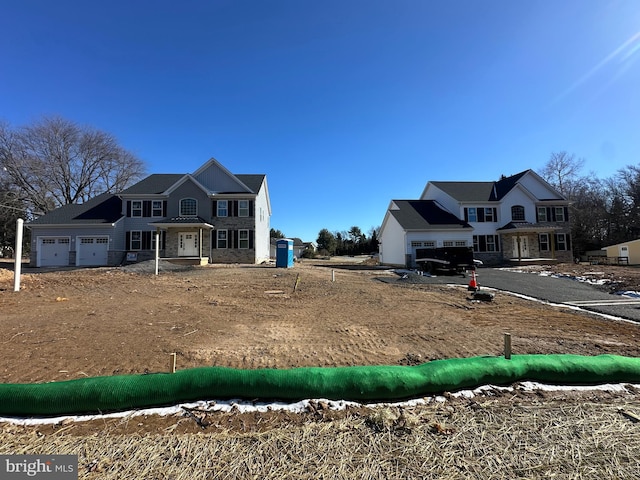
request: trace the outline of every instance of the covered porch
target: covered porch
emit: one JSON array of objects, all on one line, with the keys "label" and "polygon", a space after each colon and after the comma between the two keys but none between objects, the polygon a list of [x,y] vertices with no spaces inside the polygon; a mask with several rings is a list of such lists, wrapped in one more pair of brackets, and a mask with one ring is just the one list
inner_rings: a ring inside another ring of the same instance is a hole
[{"label": "covered porch", "polygon": [[560,228],[556,226],[543,225],[525,222],[511,222],[497,230],[500,235],[504,260],[516,265],[525,265],[559,263],[565,259],[558,259],[553,236]]},{"label": "covered porch", "polygon": [[174,217],[167,220],[156,222],[148,224],[156,228],[156,239],[160,238],[159,234],[162,230],[166,232],[164,249],[165,255],[163,259],[176,263],[190,265],[205,265],[209,263],[210,254],[211,233],[215,227],[200,217]]}]

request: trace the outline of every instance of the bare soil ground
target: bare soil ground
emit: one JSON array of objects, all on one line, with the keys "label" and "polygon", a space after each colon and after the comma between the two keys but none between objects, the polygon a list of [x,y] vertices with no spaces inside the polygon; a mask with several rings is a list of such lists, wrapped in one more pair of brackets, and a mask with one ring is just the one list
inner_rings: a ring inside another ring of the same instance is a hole
[{"label": "bare soil ground", "polygon": [[308,262],[291,269],[278,269],[271,266],[198,267],[182,271],[163,271],[157,276],[141,265],[124,268],[81,269],[23,274],[21,292],[12,292],[12,276],[6,269],[0,284],[2,362],[0,380],[5,383],[40,382],[90,376],[168,371],[171,353],[177,353],[177,368],[216,365],[244,368],[277,368],[419,363],[433,359],[501,354],[504,331],[512,333],[514,353],[562,353],[591,354],[610,353],[635,356],[640,353],[640,329],[634,324],[610,321],[501,294],[492,302],[471,302],[467,289],[402,282],[387,283],[377,280],[383,276],[399,277],[392,272],[368,269],[342,269],[337,265]]},{"label": "bare soil ground", "polygon": [[[512,334],[513,353],[570,353],[592,355],[606,353],[634,356],[640,355],[640,328],[632,323],[614,321],[500,294],[491,302],[472,302],[466,288],[379,281],[381,276],[400,278],[392,272],[374,269],[365,264],[343,268],[335,261],[305,261],[288,270],[267,266],[211,266],[181,269],[165,265],[157,277],[148,266],[50,271],[25,270],[20,292],[14,292],[11,268],[0,269],[0,343],[3,356],[0,381],[6,383],[42,382],[90,376],[168,371],[172,352],[177,354],[178,369],[210,365],[244,368],[277,368],[421,363],[433,359],[501,354],[504,331]],[[267,414],[216,414],[199,423],[191,416],[106,421],[27,428],[0,424],[1,453],[22,452],[81,453],[82,478],[122,478],[127,468],[118,454],[92,449],[87,446],[102,434],[106,443],[131,442],[131,434],[140,440],[136,449],[149,442],[157,446],[165,435],[223,435],[249,435],[256,444],[283,435],[331,433],[332,438],[348,433],[355,449],[364,432],[393,433],[400,448],[415,448],[415,441],[449,439],[454,432],[463,433],[460,425],[447,433],[446,424],[453,411],[411,409],[411,423],[397,410],[377,423],[374,413],[355,410],[340,413],[316,408],[304,415],[274,412]],[[570,431],[577,420],[589,417],[579,406],[595,400],[591,397],[542,395],[534,401],[517,398],[517,405],[526,404],[534,416],[511,427],[527,433],[538,415],[570,404],[576,406],[572,414],[560,413]],[[577,265],[556,265],[556,272],[605,276],[618,284],[610,290],[640,290],[640,270],[628,267]],[[224,478],[211,474],[198,476],[184,464],[192,454],[187,437],[176,437],[172,459],[177,469],[174,478]],[[514,415],[514,396],[501,395],[492,402],[488,421],[505,422]],[[268,466],[266,456],[254,468],[246,467],[236,478],[260,478],[283,476],[282,464]],[[606,397],[609,407],[640,408],[635,395]],[[452,400],[448,407],[468,419],[478,414],[470,401]],[[626,456],[619,470],[597,470],[602,474],[614,472],[612,478],[638,466],[637,460]],[[324,472],[325,478],[346,478],[367,473],[358,469]],[[632,430],[624,444],[640,457],[640,436]],[[474,474],[453,468],[447,475],[442,472],[432,478],[471,478]],[[420,470],[418,465],[395,465],[400,477]],[[368,476],[392,478],[393,464]],[[144,478],[166,478],[166,468]],[[299,453],[318,467],[322,461]],[[576,445],[587,445],[590,440],[583,435]],[[526,478],[538,478],[534,466]],[[495,456],[506,446],[497,442]],[[540,412],[532,404],[544,400]],[[529,447],[539,450],[538,440]],[[549,448],[558,440],[550,437]],[[212,436],[205,443],[211,449]]]}]

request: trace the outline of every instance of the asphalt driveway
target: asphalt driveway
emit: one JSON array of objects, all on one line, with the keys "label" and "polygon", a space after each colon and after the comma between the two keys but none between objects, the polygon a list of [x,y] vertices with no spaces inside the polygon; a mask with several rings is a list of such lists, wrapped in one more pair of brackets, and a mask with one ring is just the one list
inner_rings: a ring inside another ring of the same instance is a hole
[{"label": "asphalt driveway", "polygon": [[[593,285],[568,278],[560,278],[549,276],[542,276],[535,273],[530,273],[490,268],[482,268],[477,270],[477,281],[480,288],[491,288],[515,293],[553,303],[572,305],[586,310],[640,322],[640,298],[636,298],[619,295],[610,294]],[[422,281],[427,283],[468,285],[470,278],[457,275],[438,275],[433,277],[425,277]]]}]

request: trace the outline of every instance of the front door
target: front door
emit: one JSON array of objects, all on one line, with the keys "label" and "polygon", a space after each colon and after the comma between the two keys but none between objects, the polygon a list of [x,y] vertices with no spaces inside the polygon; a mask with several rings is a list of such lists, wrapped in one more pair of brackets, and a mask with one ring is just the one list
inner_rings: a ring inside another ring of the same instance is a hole
[{"label": "front door", "polygon": [[[513,238],[513,252],[512,254],[513,258],[526,258],[530,256],[528,246],[528,238],[523,236],[519,237],[515,236]],[[520,242],[520,249],[518,249],[518,242]]]},{"label": "front door", "polygon": [[178,256],[188,256],[190,257],[199,256],[199,252],[198,235],[196,232],[179,232],[179,239]]}]

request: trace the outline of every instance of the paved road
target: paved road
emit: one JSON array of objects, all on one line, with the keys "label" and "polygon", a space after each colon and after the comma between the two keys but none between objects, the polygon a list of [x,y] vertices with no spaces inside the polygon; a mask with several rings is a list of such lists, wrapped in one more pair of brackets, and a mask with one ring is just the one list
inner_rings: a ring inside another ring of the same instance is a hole
[{"label": "paved road", "polygon": [[[578,306],[583,309],[636,321],[640,322],[640,298],[633,298],[609,294],[592,285],[567,278],[559,278],[535,274],[489,268],[482,268],[477,270],[477,280],[480,287],[488,287],[508,291],[554,303]],[[459,284],[468,285],[470,279],[459,276],[441,275],[426,280],[426,283]]]}]

